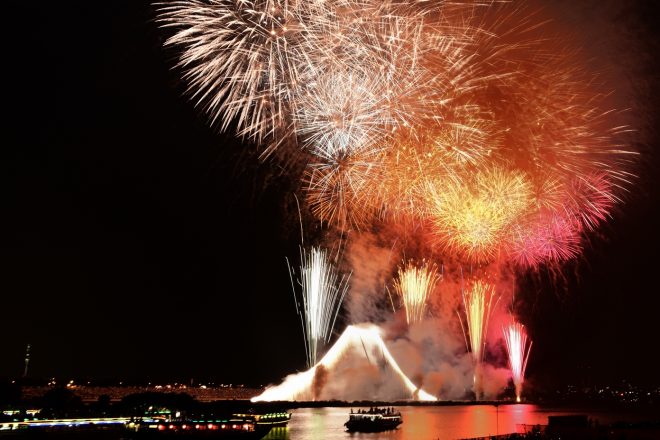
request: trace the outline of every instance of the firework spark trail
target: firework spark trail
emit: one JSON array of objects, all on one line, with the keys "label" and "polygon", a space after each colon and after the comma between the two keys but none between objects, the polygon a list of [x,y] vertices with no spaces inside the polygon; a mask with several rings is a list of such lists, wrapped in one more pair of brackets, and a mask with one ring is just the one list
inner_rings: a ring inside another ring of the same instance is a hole
[{"label": "firework spark trail", "polygon": [[495,306],[500,299],[495,297],[495,289],[493,285],[480,280],[472,283],[469,289],[463,291],[464,321],[459,312],[459,317],[464,333],[467,350],[472,353],[472,358],[475,366],[474,381],[474,390],[476,398],[479,399],[482,391],[481,380],[481,366],[486,345],[486,338],[488,330],[488,324],[494,304]]},{"label": "firework spark trail", "polygon": [[397,16],[387,2],[366,2],[362,7],[348,6],[348,13],[343,7],[335,20],[320,21],[331,24],[330,29],[316,24],[314,31],[305,33],[306,43],[315,57],[305,64],[300,76],[305,78],[297,89],[293,115],[293,128],[303,147],[321,159],[332,162],[350,154],[370,149],[380,150],[398,129],[419,125],[426,118],[437,118],[427,109],[445,107],[448,97],[440,93],[436,79],[437,73],[422,61],[426,52],[421,15],[408,10],[406,16]]},{"label": "firework spark trail", "polygon": [[[298,131],[290,116],[298,114],[296,108],[310,99],[310,90],[315,88],[324,94],[323,89],[315,85],[320,76],[351,67],[355,79],[364,78],[365,72],[379,78],[379,87],[370,92],[387,92],[387,82],[399,92],[396,96],[393,90],[378,96],[379,117],[387,110],[406,120],[412,113],[399,110],[405,102],[421,108],[421,93],[413,94],[411,84],[427,77],[416,70],[418,52],[415,48],[421,36],[420,25],[423,15],[419,8],[406,8],[378,0],[334,0],[326,2],[286,0],[180,0],[158,4],[159,20],[162,27],[174,30],[164,45],[181,48],[178,66],[183,70],[189,94],[209,115],[212,122],[221,121],[220,128],[226,130],[232,121],[236,122],[239,133],[260,143],[280,129]],[[346,79],[328,78],[327,85],[345,84]],[[386,104],[394,98],[399,103],[395,108]],[[319,149],[326,146],[317,144],[312,148]],[[362,122],[375,125],[363,117]],[[307,110],[313,114],[313,106]]]},{"label": "firework spark trail", "polygon": [[444,185],[443,190],[432,193],[435,205],[434,220],[440,233],[440,239],[444,240],[446,247],[477,262],[487,261],[495,256],[502,248],[507,239],[512,227],[520,216],[527,211],[531,202],[531,193],[529,181],[523,173],[496,168],[475,174],[472,180],[459,185]]},{"label": "firework spark trail", "polygon": [[574,224],[568,221],[561,216],[545,213],[538,221],[527,224],[523,223],[517,226],[516,230],[513,234],[511,246],[511,257],[520,267],[536,267],[545,262],[554,262],[559,263],[570,259],[578,255],[581,249],[579,230],[575,228]]},{"label": "firework spark trail", "polygon": [[370,150],[364,152],[356,153],[332,160],[310,164],[305,175],[305,182],[307,193],[307,201],[313,213],[321,222],[338,226],[342,231],[352,227],[360,228],[368,226],[380,210],[380,200],[372,182],[378,177],[382,175],[382,168],[376,152]]},{"label": "firework spark trail", "polygon": [[438,279],[437,271],[434,266],[427,264],[423,264],[418,267],[410,262],[398,270],[398,278],[395,282],[395,289],[400,296],[403,302],[406,314],[406,318],[409,325],[420,321],[424,319],[427,306],[427,301],[433,290]]},{"label": "firework spark trail", "polygon": [[380,329],[373,325],[362,325],[358,326],[348,326],[336,342],[319,362],[309,369],[286,380],[282,384],[268,388],[260,395],[252,398],[252,402],[265,401],[274,401],[309,400],[310,391],[316,370],[320,365],[330,371],[335,367],[339,365],[346,352],[354,348],[361,352],[367,353],[367,347],[383,358],[385,362],[395,373],[402,382],[412,399],[423,401],[436,401],[437,398],[418,387],[405,375],[393,357],[382,339]]},{"label": "firework spark trail", "polygon": [[493,285],[480,280],[473,282],[469,289],[464,290],[463,295],[463,300],[465,319],[466,335],[467,333],[466,343],[468,350],[472,353],[474,360],[481,363],[485,347],[488,324],[492,310],[493,300],[495,297],[495,289]]},{"label": "firework spark trail", "polygon": [[369,186],[374,194],[371,198],[380,200],[383,205],[383,209],[389,218],[397,220],[408,216],[423,218],[430,215],[428,199],[431,199],[429,188],[436,182],[442,178],[454,185],[459,184],[456,171],[452,164],[443,157],[442,149],[437,147],[437,139],[431,129],[424,133],[420,133],[415,130],[408,129],[397,131],[379,157],[379,163],[380,175],[374,177],[373,182]]},{"label": "firework spark trail", "polygon": [[[631,183],[630,165],[635,156],[619,139],[627,128],[609,124],[614,112],[600,109],[601,94],[592,90],[593,77],[583,69],[579,55],[562,49],[562,41],[537,35],[545,20],[510,5],[490,2],[443,3],[366,0],[297,1],[293,0],[181,0],[159,5],[159,23],[174,32],[165,44],[181,48],[179,61],[192,96],[226,130],[234,120],[239,133],[261,143],[266,140],[270,152],[284,144],[265,138],[283,136],[295,140],[313,159],[306,179],[307,201],[317,219],[343,230],[364,227],[384,218],[397,220],[408,215],[421,221],[432,217],[446,252],[474,264],[504,257],[525,267],[570,259],[580,252],[574,241],[603,222],[619,199],[617,193]],[[556,240],[552,251],[538,243],[556,236],[548,225],[563,225],[565,239]],[[493,170],[508,169],[508,180]]]},{"label": "firework spark trail", "polygon": [[[304,339],[307,351],[307,358],[308,366],[315,365],[323,346],[329,342],[340,307],[348,288],[348,281],[350,276],[340,276],[330,262],[327,252],[313,246],[308,253],[301,248],[301,260],[299,284],[301,288],[301,307],[296,296],[296,304],[302,323]],[[292,284],[294,276],[293,270],[289,267]],[[294,297],[297,291],[294,286]]]},{"label": "firework spark trail", "polygon": [[511,372],[515,389],[517,402],[521,402],[521,396],[523,383],[528,360],[532,345],[532,341],[528,339],[527,334],[523,325],[516,322],[502,328],[507,350]]},{"label": "firework spark trail", "polygon": [[188,83],[188,93],[210,116],[212,123],[220,121],[221,130],[226,130],[232,121],[236,121],[238,133],[260,142],[278,127],[286,124],[287,106],[291,96],[291,84],[296,81],[298,63],[293,59],[289,48],[298,33],[296,11],[287,0],[249,0],[237,2],[232,0],[183,0],[160,4],[159,20],[163,27],[175,29],[175,33],[164,44],[183,48],[178,65],[185,71],[184,78]]},{"label": "firework spark trail", "polygon": [[317,80],[308,86],[303,97],[306,101],[298,107],[298,112],[293,116],[298,136],[302,139],[303,146],[322,159],[334,159],[370,148],[384,135],[386,126],[393,123],[386,111],[378,84],[383,82],[372,73],[350,70],[342,72],[334,71],[321,73]]}]

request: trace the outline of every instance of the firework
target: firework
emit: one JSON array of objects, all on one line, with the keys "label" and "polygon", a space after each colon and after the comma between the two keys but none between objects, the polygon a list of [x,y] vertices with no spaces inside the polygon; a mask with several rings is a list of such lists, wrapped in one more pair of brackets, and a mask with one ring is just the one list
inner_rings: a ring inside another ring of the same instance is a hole
[{"label": "firework", "polygon": [[448,253],[476,263],[503,257],[536,265],[578,253],[572,237],[551,253],[519,249],[525,243],[538,243],[534,236],[549,237],[550,219],[564,218],[552,224],[573,223],[578,236],[602,223],[618,200],[616,192],[630,182],[629,164],[634,155],[617,140],[626,128],[608,126],[613,113],[600,109],[601,94],[593,92],[593,78],[585,72],[578,54],[560,48],[562,43],[538,34],[540,16],[496,2],[441,3],[364,0],[297,1],[293,0],[182,0],[160,5],[159,22],[173,32],[166,44],[180,49],[179,61],[191,95],[226,130],[234,121],[240,134],[262,143],[267,137],[288,136],[312,158],[306,181],[310,209],[321,222],[341,228],[367,227],[375,221],[412,216],[421,220],[432,218]]},{"label": "firework", "polygon": [[378,188],[379,196],[382,201],[384,211],[390,219],[398,220],[409,216],[423,218],[429,215],[429,203],[428,190],[431,181],[443,178],[450,180],[456,175],[451,163],[447,162],[438,151],[434,138],[431,132],[420,133],[415,130],[407,129],[398,131],[391,140],[391,144],[383,151],[381,167],[383,171],[378,182],[374,182],[373,186]]},{"label": "firework", "polygon": [[305,177],[307,200],[313,214],[322,222],[336,226],[343,230],[353,227],[359,228],[368,226],[378,214],[381,206],[379,202],[378,186],[374,184],[382,174],[381,162],[377,152],[369,150],[364,152],[354,153],[322,162],[312,164],[308,167]]},{"label": "firework", "polygon": [[[312,246],[310,251],[301,250],[301,260],[299,284],[301,288],[300,301],[296,298],[296,304],[301,319],[307,354],[307,362],[310,367],[317,363],[317,359],[324,345],[328,343],[342,302],[348,288],[348,280],[350,276],[340,276],[330,262],[329,257],[326,251]],[[292,282],[294,277],[293,271],[290,266],[290,271]],[[294,286],[294,297],[297,289]]]},{"label": "firework", "polygon": [[395,283],[395,289],[400,296],[403,302],[406,314],[406,318],[409,325],[422,320],[425,314],[428,299],[433,290],[438,278],[436,268],[427,264],[423,264],[418,267],[409,262],[404,267],[399,269],[398,274],[398,278]]},{"label": "firework", "polygon": [[579,231],[574,224],[560,215],[545,212],[540,214],[541,218],[526,225],[520,224],[513,234],[510,251],[510,258],[521,267],[534,268],[544,262],[550,262],[561,263],[578,255],[581,249]]},{"label": "firework", "polygon": [[[497,200],[483,201],[482,186],[471,178],[475,171],[497,183],[503,181],[491,171],[506,163],[511,172],[525,175],[537,204],[567,209],[566,215],[591,230],[604,219],[617,199],[613,190],[627,183],[631,176],[625,169],[633,154],[614,139],[624,128],[607,128],[608,112],[597,110],[598,95],[589,94],[590,79],[576,61],[576,55],[549,46],[548,39],[533,37],[539,17],[500,5],[485,8],[483,3],[430,5],[392,1],[348,0],[300,2],[292,0],[183,0],[160,5],[159,21],[175,31],[165,44],[181,48],[179,64],[184,70],[191,94],[225,130],[235,120],[239,133],[260,141],[278,131],[293,134],[300,145],[316,157],[315,168],[327,167],[353,175],[332,180],[354,180],[354,170],[334,166],[358,154],[373,158],[385,152],[379,191],[386,211],[426,215],[435,209],[422,188],[459,180],[464,183],[443,194],[446,216],[439,215],[446,243],[473,260],[491,259],[504,238],[501,232],[511,218],[493,207]],[[333,209],[313,209],[323,222],[335,219],[341,227],[345,219],[362,215],[318,215]],[[454,207],[449,199],[466,197],[473,200]],[[328,198],[339,205],[353,196]],[[511,202],[503,193],[500,201]],[[506,26],[517,20],[521,26]]]},{"label": "firework", "polygon": [[435,205],[434,221],[438,229],[440,239],[444,241],[447,248],[476,262],[488,261],[496,256],[508,242],[508,237],[512,227],[520,216],[526,212],[531,203],[531,193],[530,184],[524,173],[496,168],[475,174],[473,178],[464,180],[457,185],[452,183],[438,183],[430,193]]},{"label": "firework", "polygon": [[474,389],[477,400],[481,392],[481,365],[486,345],[486,339],[488,328],[488,324],[492,310],[494,298],[496,304],[499,298],[495,298],[495,291],[494,286],[485,282],[479,280],[474,282],[469,289],[463,291],[464,322],[459,312],[459,317],[464,331],[466,346],[468,350],[472,353],[472,358],[475,366],[474,383]]},{"label": "firework", "polygon": [[417,62],[423,10],[375,0],[302,1],[290,0],[182,0],[159,4],[159,23],[174,32],[164,44],[180,49],[178,66],[183,70],[190,95],[224,131],[234,122],[239,134],[259,142],[279,131],[290,131],[301,136],[303,145],[315,151],[353,147],[373,138],[370,132],[377,126],[383,130],[401,123],[407,123],[412,114],[405,104],[421,108],[423,95],[413,85],[427,80]]},{"label": "firework", "polygon": [[424,61],[429,48],[425,43],[423,28],[419,13],[410,8],[403,16],[396,15],[403,10],[387,3],[366,1],[357,8],[348,1],[335,20],[320,21],[329,25],[330,29],[320,29],[321,25],[314,26],[314,30],[306,33],[306,43],[313,48],[314,58],[305,64],[300,76],[306,78],[297,89],[293,105],[293,130],[301,146],[315,156],[315,160],[331,165],[355,156],[376,158],[395,141],[398,132],[423,125],[427,119],[432,121],[438,118],[437,112],[429,112],[429,108],[438,109],[447,107],[448,96],[442,95],[434,68]]},{"label": "firework", "polygon": [[495,297],[495,291],[494,286],[482,281],[475,281],[470,288],[463,291],[463,301],[465,317],[465,322],[467,337],[466,342],[468,350],[472,353],[474,359],[479,362],[482,360],[486,342],[486,337],[491,310],[492,302]]},{"label": "firework", "polygon": [[345,354],[351,349],[355,349],[359,352],[364,352],[369,360],[368,353],[372,352],[384,360],[384,364],[393,370],[405,387],[412,399],[423,401],[434,401],[438,399],[414,384],[403,372],[391,354],[383,340],[379,328],[372,325],[362,325],[360,326],[348,326],[336,342],[328,351],[322,359],[310,369],[285,380],[282,384],[268,388],[260,395],[252,399],[253,402],[262,401],[275,401],[308,400],[310,395],[316,369],[320,367],[330,371],[338,365]]},{"label": "firework", "polygon": [[613,194],[612,184],[606,175],[601,173],[593,175],[579,176],[573,179],[569,189],[566,193],[567,201],[566,199],[565,213],[567,217],[573,219],[578,228],[585,228],[592,230],[596,228],[599,223],[605,221],[614,204],[618,201],[617,197]]},{"label": "firework", "polygon": [[[586,236],[608,219],[633,177],[630,169],[636,154],[626,146],[626,128],[604,102],[607,94],[578,51],[546,30],[542,16],[503,1],[431,2],[424,0],[181,0],[159,5],[159,22],[172,33],[165,44],[179,49],[178,65],[183,71],[189,94],[223,130],[236,126],[238,134],[265,146],[265,154],[282,149],[282,157],[297,157],[306,164],[301,181],[307,210],[325,226],[338,229],[342,238],[357,230],[386,234],[396,232],[399,243],[414,234],[428,239],[433,258],[473,265],[512,266],[520,270],[560,264],[581,254]],[[364,337],[383,347],[373,334],[351,326],[327,355],[317,362],[329,340],[349,279],[338,274],[324,251],[316,248],[302,252],[297,305],[302,322],[309,370],[301,376],[299,387],[307,387],[316,365],[333,366],[342,350]],[[481,368],[490,313],[497,301],[493,285],[479,280],[462,292],[464,313],[459,313],[467,346],[475,363],[475,394],[481,394]],[[421,320],[438,275],[428,264],[416,267],[409,263],[399,270],[395,286],[403,302],[409,324]],[[523,327],[504,329],[515,382],[522,383],[528,350]],[[513,360],[513,347],[519,351],[521,360]],[[292,389],[277,388],[289,397]]]},{"label": "firework", "polygon": [[184,70],[190,96],[209,114],[212,123],[219,122],[221,129],[226,130],[232,122],[236,123],[239,134],[260,142],[278,127],[285,125],[292,89],[297,77],[297,62],[293,60],[290,48],[300,31],[298,13],[287,0],[247,0],[243,1],[225,0],[182,0],[161,4],[159,20],[163,26],[176,31],[164,44],[182,48],[178,66]]},{"label": "firework", "polygon": [[320,158],[332,160],[373,147],[385,135],[387,126],[394,123],[387,111],[380,85],[382,80],[365,72],[351,70],[344,72],[331,71],[322,73],[316,81],[308,85],[303,96],[304,101],[299,106],[294,118],[297,133],[305,147]]},{"label": "firework", "polygon": [[523,325],[519,323],[513,323],[502,328],[507,350],[513,381],[515,388],[517,402],[520,402],[525,372],[532,344],[532,340],[528,340],[527,334]]}]

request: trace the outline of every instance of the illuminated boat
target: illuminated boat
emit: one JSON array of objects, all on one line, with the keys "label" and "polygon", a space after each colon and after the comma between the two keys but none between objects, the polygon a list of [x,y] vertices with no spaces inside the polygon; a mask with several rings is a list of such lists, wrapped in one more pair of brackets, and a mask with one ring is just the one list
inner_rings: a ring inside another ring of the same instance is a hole
[{"label": "illuminated boat", "polygon": [[129,424],[128,428],[132,433],[131,438],[140,439],[159,439],[163,438],[190,439],[226,439],[257,440],[265,436],[270,431],[271,426],[258,425],[254,417],[239,417],[233,416],[225,419],[200,420],[158,420],[154,419],[137,421]]},{"label": "illuminated boat", "polygon": [[256,440],[266,436],[276,421],[286,419],[287,423],[291,415],[287,413],[274,413],[260,416],[267,416],[264,423],[258,423],[255,416],[247,415],[235,415],[224,418],[188,418],[161,416],[136,419],[126,418],[99,418],[55,419],[0,423],[0,438],[35,439],[47,438],[58,439],[101,439],[115,440],[120,437],[126,439],[199,439]]},{"label": "illuminated boat", "polygon": [[400,412],[396,411],[392,408],[382,409],[372,408],[368,410],[359,410],[356,412],[351,411],[349,415],[349,419],[345,424],[348,432],[378,432],[396,429],[402,422],[402,418]]},{"label": "illuminated boat", "polygon": [[90,438],[99,439],[116,439],[124,433],[126,424],[130,421],[130,418],[68,418],[64,419],[38,419],[0,423],[0,438],[33,439],[82,439],[86,440]]},{"label": "illuminated boat", "polygon": [[273,413],[257,414],[234,414],[235,418],[236,417],[254,418],[258,426],[282,427],[287,426],[289,421],[291,418],[291,414],[287,412],[271,412]]}]

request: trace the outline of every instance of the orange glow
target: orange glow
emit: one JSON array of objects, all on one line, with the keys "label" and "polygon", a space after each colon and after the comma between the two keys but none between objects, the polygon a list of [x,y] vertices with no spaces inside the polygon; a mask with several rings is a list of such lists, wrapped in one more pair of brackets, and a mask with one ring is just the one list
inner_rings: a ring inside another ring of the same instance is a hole
[{"label": "orange glow", "polygon": [[605,221],[633,177],[631,170],[637,154],[625,136],[628,129],[617,120],[617,113],[606,107],[603,96],[610,90],[599,91],[580,53],[543,27],[542,14],[531,14],[509,2],[384,2],[380,0],[312,1],[249,0],[204,2],[184,0],[160,6],[158,21],[172,32],[165,45],[179,48],[179,63],[191,96],[223,130],[236,125],[237,133],[259,143],[264,158],[281,153],[281,159],[303,165],[306,208],[319,222],[344,232],[375,229],[384,221],[405,225],[434,224],[436,239],[444,245],[435,255],[467,263],[514,262],[523,268],[560,263],[580,254],[582,237]]}]

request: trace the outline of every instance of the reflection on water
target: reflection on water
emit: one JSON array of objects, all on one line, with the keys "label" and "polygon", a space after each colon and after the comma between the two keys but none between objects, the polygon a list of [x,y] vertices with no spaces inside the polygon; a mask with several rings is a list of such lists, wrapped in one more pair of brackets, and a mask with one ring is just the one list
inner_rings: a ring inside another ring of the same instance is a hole
[{"label": "reflection on water", "polygon": [[295,409],[288,427],[274,429],[263,439],[270,440],[334,440],[338,439],[349,440],[450,440],[517,432],[517,425],[525,424],[530,425],[547,424],[548,415],[575,414],[586,414],[602,423],[610,423],[617,420],[630,418],[620,414],[580,409],[554,410],[527,404],[516,404],[512,405],[469,405],[447,406],[420,406],[398,407],[402,414],[404,423],[397,430],[381,433],[349,433],[345,431],[344,424],[348,419],[349,408],[311,408]]}]

